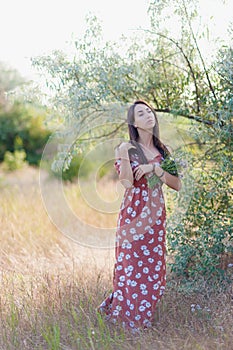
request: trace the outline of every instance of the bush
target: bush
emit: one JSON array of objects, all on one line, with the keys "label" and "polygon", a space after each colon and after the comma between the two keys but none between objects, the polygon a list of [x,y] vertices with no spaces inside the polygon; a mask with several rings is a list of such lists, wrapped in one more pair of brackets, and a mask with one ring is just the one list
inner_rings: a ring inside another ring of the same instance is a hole
[{"label": "bush", "polygon": [[15,102],[11,108],[0,110],[0,161],[3,161],[5,152],[8,151],[12,153],[16,150],[23,149],[26,153],[26,159],[28,163],[38,165],[43,151],[43,148],[47,141],[51,133],[48,129],[45,128],[44,123],[45,115],[35,108],[25,106],[19,102]]},{"label": "bush", "polygon": [[6,170],[13,171],[19,169],[21,169],[26,163],[27,165],[26,158],[26,152],[23,150],[17,150],[12,153],[13,152],[6,151],[4,155],[4,160],[3,165]]}]

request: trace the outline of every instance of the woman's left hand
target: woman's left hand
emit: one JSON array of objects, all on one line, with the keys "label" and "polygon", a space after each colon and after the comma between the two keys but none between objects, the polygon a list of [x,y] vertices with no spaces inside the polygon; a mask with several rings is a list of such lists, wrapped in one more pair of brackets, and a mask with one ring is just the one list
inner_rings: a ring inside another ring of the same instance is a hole
[{"label": "woman's left hand", "polygon": [[148,173],[152,172],[152,165],[150,164],[142,164],[140,165],[136,168],[135,168],[134,172],[135,178],[137,181],[141,179],[141,177]]}]

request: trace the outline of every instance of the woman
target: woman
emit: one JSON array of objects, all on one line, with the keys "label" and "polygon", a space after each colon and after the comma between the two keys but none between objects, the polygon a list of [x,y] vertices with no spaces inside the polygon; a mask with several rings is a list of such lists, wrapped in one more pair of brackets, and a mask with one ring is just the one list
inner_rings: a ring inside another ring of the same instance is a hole
[{"label": "woman", "polygon": [[[130,141],[121,143],[116,149],[116,159],[115,166],[121,182],[126,189],[119,213],[116,237],[114,278],[113,279],[113,291],[110,295],[98,308],[100,313],[106,315],[108,320],[114,323],[119,322],[126,328],[136,331],[142,328],[151,326],[154,312],[157,303],[161,298],[164,292],[166,280],[165,249],[165,225],[166,215],[162,187],[163,183],[177,191],[182,187],[179,177],[172,175],[161,168],[161,160],[169,156],[169,152],[159,139],[159,129],[156,114],[150,106],[143,101],[137,101],[129,108],[127,119],[129,131]],[[148,177],[154,174],[161,180],[151,189],[148,185]]]}]

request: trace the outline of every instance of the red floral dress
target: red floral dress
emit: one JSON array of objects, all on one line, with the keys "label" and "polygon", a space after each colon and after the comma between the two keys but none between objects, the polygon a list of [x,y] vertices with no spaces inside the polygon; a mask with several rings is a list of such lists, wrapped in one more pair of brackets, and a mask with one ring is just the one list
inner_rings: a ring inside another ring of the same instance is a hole
[{"label": "red floral dress", "polygon": [[[132,188],[126,189],[121,205],[117,225],[115,253],[115,261],[113,283],[113,291],[102,303],[98,309],[106,318],[114,323],[119,322],[126,328],[134,330],[151,326],[154,312],[157,303],[161,298],[165,290],[166,278],[165,251],[165,224],[166,216],[164,200],[161,184],[157,184],[153,189],[148,188],[146,178],[144,175],[138,182],[135,178]],[[139,158],[137,154],[130,154],[130,160],[132,171],[139,165]],[[115,163],[115,167],[119,174],[122,160],[118,159]],[[149,163],[157,162],[161,162],[162,156],[158,155]]]}]

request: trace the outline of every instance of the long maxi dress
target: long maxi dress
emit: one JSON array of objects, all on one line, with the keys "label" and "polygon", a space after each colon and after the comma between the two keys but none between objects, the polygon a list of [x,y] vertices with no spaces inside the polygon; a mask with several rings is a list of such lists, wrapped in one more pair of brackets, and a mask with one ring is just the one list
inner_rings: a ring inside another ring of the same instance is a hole
[{"label": "long maxi dress", "polygon": [[[144,175],[139,181],[135,179],[132,187],[125,190],[124,196],[121,205],[117,223],[117,227],[115,247],[115,260],[113,282],[113,291],[101,304],[98,309],[101,314],[105,315],[106,319],[114,323],[120,322],[123,327],[134,331],[151,326],[156,305],[164,293],[166,281],[165,244],[165,228],[166,216],[164,198],[160,182],[152,189],[148,187],[146,178]],[[137,153],[130,152],[130,162],[133,171],[140,163]],[[150,163],[157,162],[161,162],[163,156],[159,155],[148,162]],[[115,163],[115,168],[120,174],[121,160],[117,159]]]}]

